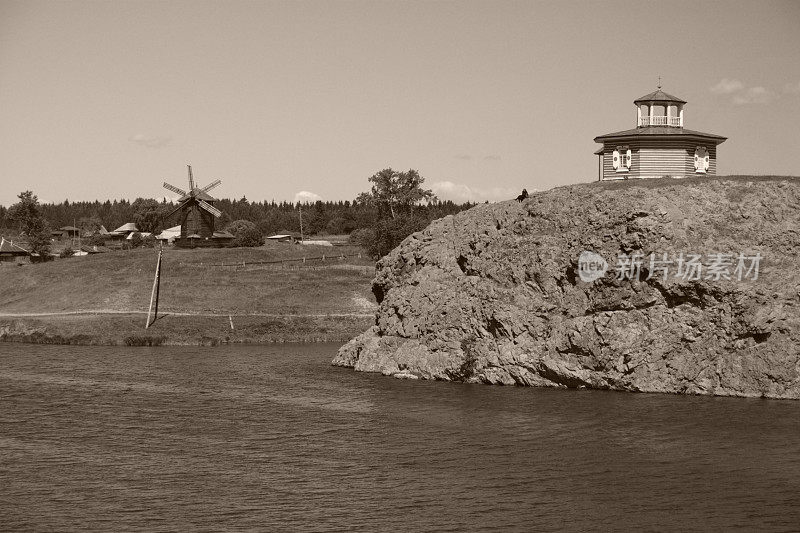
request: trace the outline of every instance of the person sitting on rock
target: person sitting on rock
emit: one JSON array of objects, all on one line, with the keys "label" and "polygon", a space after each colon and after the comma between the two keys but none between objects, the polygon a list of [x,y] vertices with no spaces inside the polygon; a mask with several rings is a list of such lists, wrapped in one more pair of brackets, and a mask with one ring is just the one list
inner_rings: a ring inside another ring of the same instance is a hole
[{"label": "person sitting on rock", "polygon": [[520,195],[516,197],[517,202],[521,202],[529,197],[528,193],[526,189],[523,189],[521,194]]}]

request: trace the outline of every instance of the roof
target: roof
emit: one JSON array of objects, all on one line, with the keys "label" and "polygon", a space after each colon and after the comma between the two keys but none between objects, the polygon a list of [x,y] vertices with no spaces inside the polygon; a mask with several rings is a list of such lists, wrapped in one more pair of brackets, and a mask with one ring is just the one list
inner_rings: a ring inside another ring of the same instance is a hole
[{"label": "roof", "polygon": [[[141,232],[139,234],[141,238],[152,236],[152,233],[148,232]],[[128,240],[132,240],[134,233],[138,233],[134,231],[129,234],[126,238]]]},{"label": "roof", "polygon": [[236,237],[232,234],[226,231],[215,231],[213,234],[213,238],[228,238],[232,239]]},{"label": "roof", "polygon": [[99,234],[104,235],[105,235],[109,234],[108,230],[106,229],[104,225],[101,225],[99,229]]},{"label": "roof", "polygon": [[58,229],[62,231],[66,231],[73,232],[80,231],[80,229],[76,227],[72,226],[65,226]]},{"label": "roof", "polygon": [[137,226],[133,223],[126,223],[121,226],[113,231],[112,233],[138,232],[138,230]]},{"label": "roof", "polygon": [[634,101],[634,104],[637,104],[649,102],[665,102],[685,104],[688,102],[664,92],[660,88],[655,91],[639,98]]},{"label": "roof", "polygon": [[282,239],[286,239],[291,238],[291,235],[287,234],[278,234],[267,237],[267,239],[277,240]]},{"label": "roof", "polygon": [[180,235],[181,227],[180,225],[165,229],[159,234],[155,237],[158,239],[169,239],[177,237]]},{"label": "roof", "polygon": [[662,126],[648,126],[646,127],[640,127],[602,135],[595,137],[594,141],[601,143],[607,140],[653,136],[656,137],[682,137],[707,140],[720,144],[725,141],[727,137],[687,129],[678,127]]},{"label": "roof", "polygon": [[13,244],[13,242],[5,240],[4,238],[0,238],[0,253],[8,254],[13,255],[29,255],[29,251],[17,245]]},{"label": "roof", "polygon": [[102,253],[110,252],[112,250],[108,247],[97,245],[83,245],[78,249],[89,254]]}]

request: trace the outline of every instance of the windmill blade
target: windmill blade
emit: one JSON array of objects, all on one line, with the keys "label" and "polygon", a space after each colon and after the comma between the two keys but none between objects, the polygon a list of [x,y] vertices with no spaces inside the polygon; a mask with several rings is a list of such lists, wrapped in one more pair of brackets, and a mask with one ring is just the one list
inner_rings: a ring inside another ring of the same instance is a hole
[{"label": "windmill blade", "polygon": [[202,200],[198,200],[198,203],[200,207],[201,207],[216,217],[220,217],[222,213],[220,210],[214,207],[208,203]]},{"label": "windmill blade", "polygon": [[221,184],[221,180],[218,179],[200,189],[203,192],[207,192],[217,186]]},{"label": "windmill blade", "polygon": [[193,178],[192,172],[191,165],[187,165],[188,169],[189,189],[189,193],[193,192],[194,188],[195,188]]},{"label": "windmill blade", "polygon": [[184,197],[187,193],[181,189],[166,182],[163,182],[163,187]]},{"label": "windmill blade", "polygon": [[184,207],[189,201],[190,200],[186,200],[178,205],[177,207],[164,217],[164,218],[168,219],[169,218]]}]

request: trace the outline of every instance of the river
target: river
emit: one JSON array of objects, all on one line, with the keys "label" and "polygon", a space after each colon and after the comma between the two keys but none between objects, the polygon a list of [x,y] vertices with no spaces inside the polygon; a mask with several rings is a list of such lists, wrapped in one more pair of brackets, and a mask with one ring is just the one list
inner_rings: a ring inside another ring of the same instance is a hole
[{"label": "river", "polygon": [[117,530],[422,531],[638,529],[650,530],[731,529],[792,530],[800,525],[800,401],[786,401],[504,387],[401,380],[329,366],[336,344],[258,346],[129,348],[0,344],[0,530]]}]

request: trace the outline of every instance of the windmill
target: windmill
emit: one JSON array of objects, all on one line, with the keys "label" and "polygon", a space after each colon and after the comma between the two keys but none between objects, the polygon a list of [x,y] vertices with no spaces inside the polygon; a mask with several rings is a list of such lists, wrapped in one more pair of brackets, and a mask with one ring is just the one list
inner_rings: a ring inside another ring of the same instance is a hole
[{"label": "windmill", "polygon": [[211,241],[215,236],[215,219],[221,216],[222,212],[211,204],[217,200],[208,194],[208,191],[221,184],[221,180],[217,179],[204,187],[198,187],[194,182],[191,165],[187,165],[189,186],[188,192],[166,182],[163,183],[164,188],[182,196],[178,200],[178,206],[165,218],[171,218],[177,211],[181,213],[179,217],[181,229],[180,239],[176,240],[177,245],[202,245],[204,241]]}]

